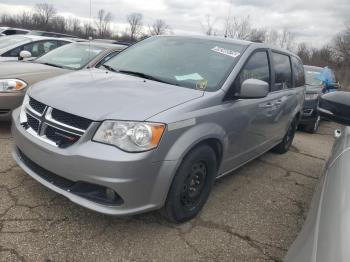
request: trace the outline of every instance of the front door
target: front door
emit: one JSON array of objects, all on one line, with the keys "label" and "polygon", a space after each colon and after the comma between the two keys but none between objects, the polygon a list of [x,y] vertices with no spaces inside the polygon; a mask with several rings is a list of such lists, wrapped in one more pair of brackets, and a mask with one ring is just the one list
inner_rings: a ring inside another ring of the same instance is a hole
[{"label": "front door", "polygon": [[[273,143],[274,136],[272,132],[276,121],[279,117],[281,107],[278,105],[280,97],[270,93],[267,97],[258,99],[241,99],[228,101],[222,105],[225,107],[225,126],[228,136],[228,148],[224,155],[223,163],[221,172],[224,172],[235,168],[241,165],[260,154],[269,149]],[[239,95],[240,87],[244,80],[249,79],[258,79],[267,82],[271,85],[271,72],[268,54],[267,50],[259,50],[252,54],[236,79],[232,88],[234,88],[236,95]]]}]

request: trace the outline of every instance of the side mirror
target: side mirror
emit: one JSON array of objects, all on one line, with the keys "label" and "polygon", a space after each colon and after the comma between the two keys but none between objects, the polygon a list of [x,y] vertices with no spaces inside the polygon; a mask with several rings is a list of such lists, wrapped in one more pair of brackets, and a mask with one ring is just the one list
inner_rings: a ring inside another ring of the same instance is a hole
[{"label": "side mirror", "polygon": [[350,126],[350,92],[338,91],[334,92],[328,93],[322,96],[319,103],[318,110],[320,116],[334,122],[341,124]]},{"label": "side mirror", "polygon": [[20,60],[28,59],[28,58],[32,57],[32,56],[31,52],[24,50],[20,52],[19,57]]},{"label": "side mirror", "polygon": [[261,80],[255,79],[247,79],[242,83],[241,88],[240,94],[240,98],[262,98],[267,96],[269,92],[269,84],[266,82]]}]

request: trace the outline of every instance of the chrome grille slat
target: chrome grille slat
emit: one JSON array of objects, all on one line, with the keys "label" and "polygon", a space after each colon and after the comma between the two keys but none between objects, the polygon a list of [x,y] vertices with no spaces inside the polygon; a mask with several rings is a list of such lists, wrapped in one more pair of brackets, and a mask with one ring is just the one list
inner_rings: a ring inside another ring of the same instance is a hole
[{"label": "chrome grille slat", "polygon": [[39,115],[43,115],[44,111],[45,112],[46,107],[47,106],[42,103],[32,98],[30,98],[29,104],[28,104],[31,110],[32,111],[33,111]]},{"label": "chrome grille slat", "polygon": [[[52,113],[55,109],[44,104],[39,102],[33,98],[29,98],[29,102],[24,105],[23,108],[24,121],[21,121],[22,126],[32,135],[35,136],[41,140],[46,142],[57,147],[64,148],[68,147],[72,145],[80,139],[84,134],[93,121],[87,119],[67,113],[58,110],[62,116],[61,119],[64,120],[65,118],[65,114],[67,114],[67,121],[74,124],[75,126],[70,125],[57,120],[52,117]],[[79,121],[85,121],[83,126],[85,129],[77,127],[79,122]]]},{"label": "chrome grille slat", "polygon": [[45,116],[45,119],[52,123],[59,125],[63,127],[65,127],[69,129],[84,133],[86,130],[74,127],[75,126],[71,126],[59,121],[58,121],[52,117],[52,114],[53,108],[49,107]]}]

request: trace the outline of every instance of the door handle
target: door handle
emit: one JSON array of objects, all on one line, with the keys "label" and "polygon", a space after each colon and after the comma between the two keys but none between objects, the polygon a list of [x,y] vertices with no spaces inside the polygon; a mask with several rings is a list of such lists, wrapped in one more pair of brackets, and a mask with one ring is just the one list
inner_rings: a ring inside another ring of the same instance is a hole
[{"label": "door handle", "polygon": [[274,104],[270,102],[268,103],[267,103],[263,106],[266,108],[270,108],[274,106]]},{"label": "door handle", "polygon": [[276,107],[277,106],[280,106],[282,104],[282,100],[279,100],[275,102]]}]

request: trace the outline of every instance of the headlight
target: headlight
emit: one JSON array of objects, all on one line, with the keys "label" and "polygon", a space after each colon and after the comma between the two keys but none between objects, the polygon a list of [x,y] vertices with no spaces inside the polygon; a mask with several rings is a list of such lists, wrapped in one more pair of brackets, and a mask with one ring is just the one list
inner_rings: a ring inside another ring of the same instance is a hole
[{"label": "headlight", "polygon": [[121,149],[125,151],[132,152],[140,152],[149,150],[157,147],[159,143],[165,128],[164,124],[157,123],[141,122],[119,121],[113,121],[107,120],[102,123],[93,137],[93,141],[99,142],[107,144],[116,146]]},{"label": "headlight", "polygon": [[0,79],[0,92],[14,92],[19,91],[26,87],[27,85],[28,84],[23,81],[18,79]]},{"label": "headlight", "polygon": [[318,98],[318,94],[306,94],[305,96],[305,100],[316,100]]}]

